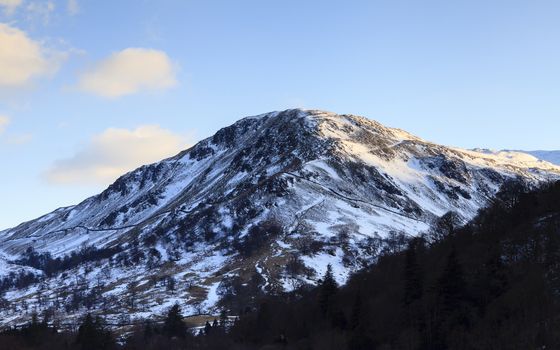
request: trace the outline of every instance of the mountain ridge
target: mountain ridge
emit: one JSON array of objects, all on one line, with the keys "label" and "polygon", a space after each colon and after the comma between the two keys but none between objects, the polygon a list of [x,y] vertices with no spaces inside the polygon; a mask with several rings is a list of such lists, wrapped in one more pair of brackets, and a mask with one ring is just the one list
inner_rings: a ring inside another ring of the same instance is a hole
[{"label": "mountain ridge", "polygon": [[[137,317],[146,317],[179,301],[189,310],[210,310],[221,307],[232,307],[232,300],[254,293],[290,290],[302,284],[314,284],[329,264],[334,266],[336,279],[342,284],[351,273],[370,263],[390,240],[426,231],[437,218],[453,209],[463,221],[472,218],[506,182],[517,178],[531,186],[560,176],[560,168],[549,163],[529,164],[482,153],[437,145],[399,129],[389,128],[363,117],[312,110],[296,109],[246,117],[174,156],[127,173],[98,195],[89,198],[74,206],[63,208],[0,233],[0,253],[3,276],[24,271],[38,276],[50,291],[45,299],[51,307],[62,288],[73,291],[62,299],[72,305],[65,313],[71,317],[83,312],[82,291],[95,291],[116,310],[127,307],[126,300],[132,295],[146,302],[146,308],[132,312]],[[26,299],[38,309],[44,309],[36,299],[37,282],[18,288],[6,283],[6,300]],[[70,260],[77,255],[75,266],[48,274],[40,261]],[[71,273],[84,279],[79,282],[66,280],[63,273]],[[10,322],[16,322],[18,306],[16,311],[2,315]],[[182,287],[168,289],[172,278]],[[103,303],[89,306],[100,309]]]},{"label": "mountain ridge", "polygon": [[558,165],[560,165],[560,151],[556,150],[546,150],[548,151],[540,150],[536,150],[534,151],[525,151],[525,152],[534,156],[538,158],[549,162]]},{"label": "mountain ridge", "polygon": [[485,154],[489,154],[497,156],[503,158],[515,159],[535,164],[540,162],[541,163],[549,163],[555,165],[560,165],[560,151],[551,150],[547,151],[543,151],[539,150],[535,151],[515,150],[508,150],[506,149],[497,151],[490,149],[476,148],[471,151],[473,151]]}]

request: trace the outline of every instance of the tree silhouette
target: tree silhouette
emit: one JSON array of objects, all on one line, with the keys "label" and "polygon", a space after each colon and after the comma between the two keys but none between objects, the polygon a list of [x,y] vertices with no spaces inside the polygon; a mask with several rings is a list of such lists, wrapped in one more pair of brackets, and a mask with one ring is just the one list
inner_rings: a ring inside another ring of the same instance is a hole
[{"label": "tree silhouette", "polygon": [[333,275],[332,268],[331,264],[328,264],[327,269],[321,283],[319,291],[319,306],[323,314],[325,315],[329,312],[333,296],[336,294],[338,287]]},{"label": "tree silhouette", "polygon": [[102,321],[99,317],[93,318],[91,314],[88,313],[79,328],[75,343],[78,344],[82,350],[97,350],[112,349],[115,347],[115,343],[109,331],[105,330]]},{"label": "tree silhouette", "polygon": [[163,330],[164,334],[165,334],[169,337],[177,337],[184,338],[186,331],[186,327],[182,319],[183,319],[181,312],[180,305],[176,304],[171,307],[168,313],[164,323]]},{"label": "tree silhouette", "polygon": [[405,254],[404,281],[404,296],[403,301],[406,307],[422,297],[423,292],[422,275],[420,266],[417,261],[416,242],[410,242]]}]

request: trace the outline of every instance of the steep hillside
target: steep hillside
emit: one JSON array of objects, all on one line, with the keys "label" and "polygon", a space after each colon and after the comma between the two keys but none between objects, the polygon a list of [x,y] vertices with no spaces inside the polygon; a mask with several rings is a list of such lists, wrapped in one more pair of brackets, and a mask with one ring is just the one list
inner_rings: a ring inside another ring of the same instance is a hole
[{"label": "steep hillside", "polygon": [[[336,289],[327,275],[316,289],[297,295],[263,297],[255,311],[244,314],[228,334],[217,333],[208,335],[215,345],[207,348],[250,349],[347,349],[351,350],[372,349],[431,349],[560,349],[560,293],[560,182],[529,192],[513,187],[508,191],[501,192],[497,200],[466,225],[443,234],[439,240],[429,243],[423,237],[414,239],[394,253],[383,255],[376,264],[352,277],[346,286]],[[160,343],[161,339],[152,338],[151,342]]]},{"label": "steep hillside", "polygon": [[481,207],[487,205],[504,182],[517,179],[530,185],[559,178],[560,167],[544,162],[530,162],[433,144],[401,130],[390,128],[361,117],[317,111],[289,110],[244,118],[174,157],[138,169],[121,177],[104,192],[75,206],[61,209],[12,229],[0,232],[0,255],[5,278],[1,285],[11,306],[2,310],[4,322],[18,322],[22,314],[48,309],[69,319],[87,310],[103,310],[117,317],[124,308],[135,317],[147,317],[179,301],[189,313],[215,309],[221,300],[230,307],[245,303],[256,293],[290,290],[302,284],[315,284],[330,263],[335,269],[336,281],[343,283],[350,273],[370,264],[391,242],[427,230],[435,219],[453,209],[463,221],[473,217]]}]

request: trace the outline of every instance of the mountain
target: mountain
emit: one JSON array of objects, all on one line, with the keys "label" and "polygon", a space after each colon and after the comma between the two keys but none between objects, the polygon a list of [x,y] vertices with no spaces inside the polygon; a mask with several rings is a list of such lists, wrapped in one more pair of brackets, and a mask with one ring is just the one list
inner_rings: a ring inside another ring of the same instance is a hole
[{"label": "mountain", "polygon": [[512,150],[505,150],[497,151],[486,149],[475,149],[472,151],[480,152],[486,154],[492,154],[498,157],[503,158],[508,158],[516,161],[517,162],[524,162],[528,164],[534,164],[547,162],[556,165],[560,165],[560,151],[534,151]]},{"label": "mountain", "polygon": [[[220,345],[213,348],[236,349],[400,349],[560,349],[559,327],[560,223],[560,181],[531,191],[502,191],[490,206],[482,210],[471,222],[434,242],[429,243],[420,238],[413,239],[399,251],[383,255],[377,263],[351,277],[345,286],[333,288],[332,283],[324,282],[312,290],[302,292],[295,298],[291,295],[274,295],[264,297],[255,311],[243,314],[226,335],[210,333],[206,338]],[[143,333],[138,332],[137,337],[142,339]]]},{"label": "mountain", "polygon": [[538,150],[540,151],[527,151],[525,152],[534,156],[539,159],[549,162],[556,165],[560,165],[560,151],[542,151]]},{"label": "mountain", "polygon": [[224,307],[235,313],[257,294],[291,290],[303,284],[315,284],[331,263],[338,283],[344,283],[351,273],[374,262],[381,251],[391,248],[391,244],[426,231],[440,217],[449,211],[455,211],[459,220],[466,221],[490,202],[502,184],[515,180],[530,186],[560,178],[560,167],[546,162],[504,157],[434,144],[401,130],[387,127],[363,117],[297,109],[244,118],[175,156],[135,170],[123,176],[103,192],[75,206],[64,208],[0,233],[0,266],[3,276],[0,285],[8,305],[0,313],[4,323],[17,323],[30,316],[33,311],[49,310],[57,317],[71,320],[89,310],[103,310],[107,319],[117,322],[124,309],[133,317],[148,317],[162,312],[176,302],[182,303],[185,313],[198,313]]}]

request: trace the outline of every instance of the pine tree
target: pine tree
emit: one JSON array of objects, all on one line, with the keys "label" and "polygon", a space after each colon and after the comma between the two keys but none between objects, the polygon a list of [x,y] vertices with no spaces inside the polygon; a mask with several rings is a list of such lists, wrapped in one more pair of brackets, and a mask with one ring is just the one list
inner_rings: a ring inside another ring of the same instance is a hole
[{"label": "pine tree", "polygon": [[510,209],[515,207],[519,202],[522,195],[527,192],[527,186],[522,178],[517,178],[510,180],[506,181],[501,187],[499,192],[496,195],[496,200],[500,201],[505,207]]},{"label": "pine tree", "polygon": [[337,293],[338,286],[334,278],[332,270],[332,267],[329,263],[320,287],[319,294],[319,305],[322,312],[325,316],[331,308],[332,300],[333,296]]},{"label": "pine tree", "polygon": [[402,339],[406,343],[408,348],[415,348],[419,343],[417,338],[420,334],[424,334],[426,329],[426,312],[423,306],[422,299],[424,294],[423,283],[423,272],[418,261],[418,253],[419,247],[423,247],[424,241],[418,238],[410,241],[404,256],[404,293],[402,301],[404,305],[403,323],[404,335]]},{"label": "pine tree", "polygon": [[423,286],[421,273],[421,269],[417,261],[416,245],[412,241],[406,252],[405,257],[404,280],[404,298],[403,302],[407,307],[414,302],[422,297],[423,291]]},{"label": "pine tree", "polygon": [[467,290],[467,283],[466,283],[463,270],[458,260],[455,248],[453,248],[447,259],[443,272],[438,281],[438,300],[440,313],[435,324],[433,349],[443,349],[448,348],[450,341],[456,341],[452,335],[456,331],[462,332],[470,323],[470,307]]},{"label": "pine tree", "polygon": [[95,337],[96,330],[96,326],[91,314],[88,313],[79,328],[77,337],[76,342],[81,345],[82,349],[89,349],[89,348],[93,349],[93,347],[88,347],[89,344],[92,344]]},{"label": "pine tree", "polygon": [[109,332],[104,329],[102,320],[98,317],[95,319],[88,313],[79,328],[76,342],[82,350],[98,350],[111,349],[115,347],[115,343],[111,336],[110,332]]},{"label": "pine tree", "polygon": [[442,301],[443,310],[446,312],[454,312],[466,298],[466,282],[465,282],[463,270],[457,258],[456,250],[453,248],[448,257],[443,273],[438,282],[439,288],[439,295]]},{"label": "pine tree", "polygon": [[151,321],[148,320],[145,324],[144,327],[143,336],[145,340],[150,339],[154,334],[154,330]]},{"label": "pine tree", "polygon": [[358,290],[358,293],[355,298],[353,303],[352,308],[350,319],[350,329],[353,330],[359,329],[362,325],[363,311],[363,305],[361,293]]},{"label": "pine tree", "polygon": [[461,219],[460,215],[453,211],[449,211],[440,217],[436,219],[436,220],[431,228],[428,232],[427,238],[431,244],[435,243],[440,242],[447,237],[453,236],[458,228],[461,224]]},{"label": "pine tree", "polygon": [[557,227],[549,227],[545,234],[544,265],[546,272],[546,278],[552,292],[556,296],[560,296],[560,239],[556,231]]},{"label": "pine tree", "polygon": [[228,320],[227,313],[225,309],[222,309],[220,313],[220,322],[219,320],[220,326],[224,327],[227,326]]},{"label": "pine tree", "polygon": [[174,304],[176,305],[172,306],[168,313],[164,323],[163,330],[164,334],[170,337],[184,337],[186,332],[186,328],[184,323],[182,319],[181,310],[179,304]]},{"label": "pine tree", "polygon": [[507,286],[508,282],[506,271],[506,269],[502,260],[499,252],[494,252],[496,253],[492,253],[484,265],[484,275],[480,278],[485,280],[486,284],[485,288],[488,295],[491,299],[495,298],[501,295],[505,290]]}]

